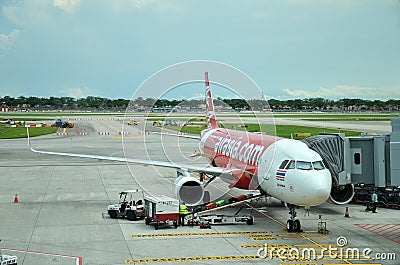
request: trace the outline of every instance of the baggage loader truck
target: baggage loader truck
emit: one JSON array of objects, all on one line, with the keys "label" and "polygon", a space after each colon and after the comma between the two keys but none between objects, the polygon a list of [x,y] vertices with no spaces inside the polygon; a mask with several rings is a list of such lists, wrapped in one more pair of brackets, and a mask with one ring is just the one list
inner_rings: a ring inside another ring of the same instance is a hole
[{"label": "baggage loader truck", "polygon": [[163,225],[165,226],[172,225],[177,229],[179,218],[179,200],[175,199],[162,195],[155,195],[151,196],[145,195],[144,197],[145,217],[145,221],[146,225],[154,224],[156,231]]},{"label": "baggage loader truck", "polygon": [[3,256],[0,252],[0,265],[17,265],[17,258],[16,256],[4,255]]},{"label": "baggage loader truck", "polygon": [[[17,265],[17,256],[14,256],[2,254],[1,249],[0,250],[0,265]],[[1,243],[1,238],[0,241]]]},{"label": "baggage loader truck", "polygon": [[107,209],[110,217],[114,219],[119,217],[126,218],[131,221],[134,221],[138,219],[143,219],[144,217],[143,196],[143,191],[137,189],[135,190],[129,190],[120,192],[119,195],[120,198],[118,203],[116,204],[109,205]]}]

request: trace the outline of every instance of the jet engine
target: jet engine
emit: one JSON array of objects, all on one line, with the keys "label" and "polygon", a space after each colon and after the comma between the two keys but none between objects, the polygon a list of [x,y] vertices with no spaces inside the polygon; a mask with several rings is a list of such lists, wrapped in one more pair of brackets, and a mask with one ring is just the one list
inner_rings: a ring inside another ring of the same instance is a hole
[{"label": "jet engine", "polygon": [[354,185],[352,184],[347,184],[345,185],[336,186],[334,184],[331,189],[330,197],[329,197],[332,202],[336,204],[341,205],[349,203],[352,200],[355,193],[354,190]]},{"label": "jet engine", "polygon": [[204,188],[201,182],[197,179],[191,176],[188,171],[182,170],[177,170],[178,176],[175,180],[174,185],[175,194],[177,198],[184,203],[189,206],[193,206],[198,204],[202,202],[204,195]]}]

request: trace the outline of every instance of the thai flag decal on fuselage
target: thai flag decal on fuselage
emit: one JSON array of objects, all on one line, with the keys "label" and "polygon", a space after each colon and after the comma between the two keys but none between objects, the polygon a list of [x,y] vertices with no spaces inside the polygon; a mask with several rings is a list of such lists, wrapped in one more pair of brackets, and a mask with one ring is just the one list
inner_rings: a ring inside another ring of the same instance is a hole
[{"label": "thai flag decal on fuselage", "polygon": [[280,181],[284,181],[285,179],[286,171],[288,170],[282,169],[278,169],[276,173],[276,179]]}]

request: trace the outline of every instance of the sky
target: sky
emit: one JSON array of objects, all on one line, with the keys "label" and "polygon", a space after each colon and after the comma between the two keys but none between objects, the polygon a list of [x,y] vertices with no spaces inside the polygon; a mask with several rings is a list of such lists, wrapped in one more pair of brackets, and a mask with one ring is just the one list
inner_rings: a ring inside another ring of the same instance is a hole
[{"label": "sky", "polygon": [[[216,62],[236,69],[248,77],[262,90],[261,94],[269,98],[284,99],[318,97],[330,99],[348,98],[381,99],[400,99],[400,0],[313,0],[263,0],[241,1],[217,0],[212,1],[134,0],[0,0],[0,96],[78,97],[95,96],[112,98],[151,97],[160,97],[160,91],[170,89],[159,82],[156,87],[141,87],[150,78],[172,65],[199,60]],[[191,98],[200,95],[204,89],[204,84],[196,83],[181,87],[170,92],[166,98]],[[217,88],[214,96],[229,96],[221,87]],[[257,97],[244,89],[240,92],[243,97]],[[210,80],[218,79],[219,73],[210,71]],[[204,78],[204,69],[199,66],[198,80]],[[235,89],[235,76],[231,76],[231,89]],[[174,73],[184,75],[186,71]]]}]

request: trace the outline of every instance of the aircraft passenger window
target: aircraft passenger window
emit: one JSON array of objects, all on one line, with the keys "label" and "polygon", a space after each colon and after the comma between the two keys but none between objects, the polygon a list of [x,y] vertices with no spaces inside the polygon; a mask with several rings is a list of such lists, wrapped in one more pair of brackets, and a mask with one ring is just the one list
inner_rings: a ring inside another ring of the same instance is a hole
[{"label": "aircraft passenger window", "polygon": [[294,169],[295,167],[295,162],[296,161],[292,160],[287,164],[286,169]]},{"label": "aircraft passenger window", "polygon": [[325,167],[323,163],[321,162],[323,161],[315,161],[314,163],[313,161],[313,166],[315,170],[321,170],[325,169]]},{"label": "aircraft passenger window", "polygon": [[311,170],[312,168],[311,162],[301,161],[297,161],[296,165],[297,169],[304,170]]},{"label": "aircraft passenger window", "polygon": [[361,157],[360,153],[354,153],[354,163],[357,165],[359,165],[361,161]]},{"label": "aircraft passenger window", "polygon": [[284,160],[279,167],[279,169],[284,169],[289,161],[290,160]]}]

